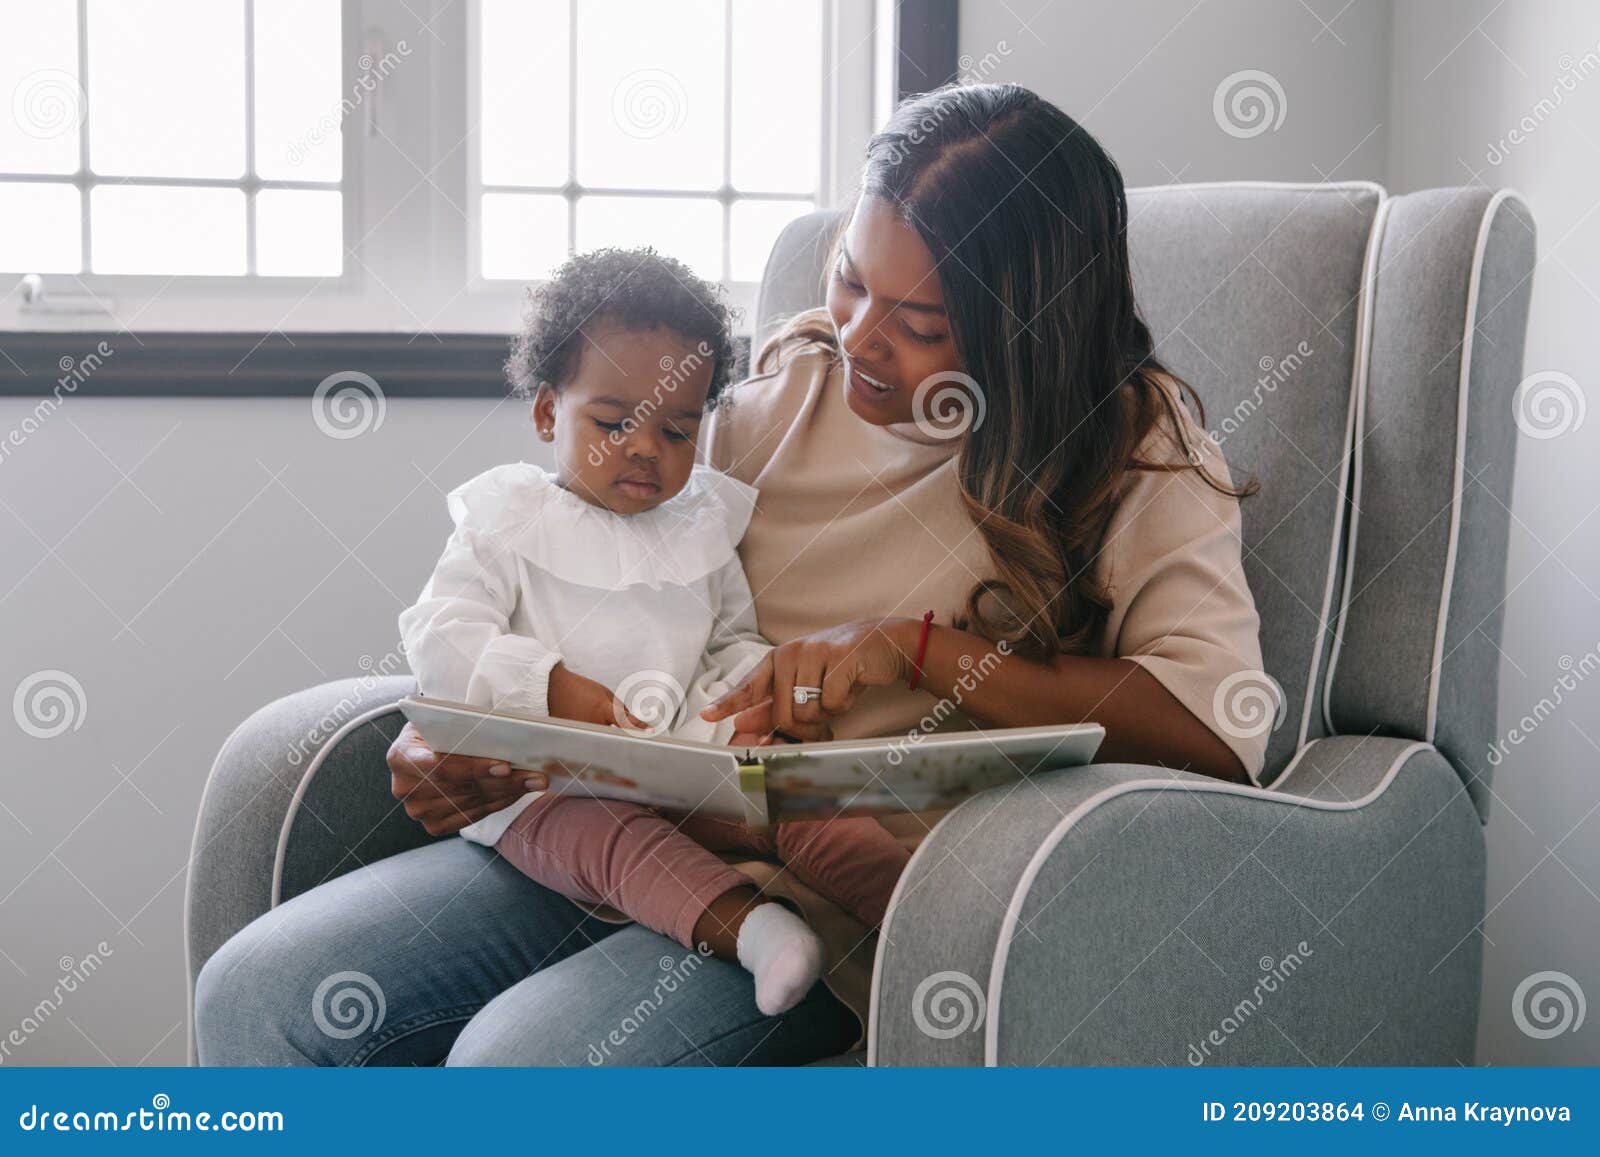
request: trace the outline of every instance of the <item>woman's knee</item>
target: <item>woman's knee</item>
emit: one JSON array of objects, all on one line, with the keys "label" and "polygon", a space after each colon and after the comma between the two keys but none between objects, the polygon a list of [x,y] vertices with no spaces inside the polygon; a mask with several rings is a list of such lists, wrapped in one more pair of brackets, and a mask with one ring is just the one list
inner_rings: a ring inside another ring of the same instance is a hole
[{"label": "woman's knee", "polygon": [[452,1044],[445,1062],[448,1067],[568,1067],[581,1062],[570,1056],[561,1022],[562,1009],[550,1009],[548,1016],[542,1015],[538,1004],[523,1005],[517,1008],[507,1007],[509,1003],[497,998],[483,1008],[465,1025]]},{"label": "woman's knee", "polygon": [[241,929],[207,960],[194,982],[194,1027],[198,1062],[203,1065],[307,1065],[319,1063],[297,1039],[300,1035],[294,1022],[299,1013],[300,974],[275,932],[269,926],[270,914]]}]

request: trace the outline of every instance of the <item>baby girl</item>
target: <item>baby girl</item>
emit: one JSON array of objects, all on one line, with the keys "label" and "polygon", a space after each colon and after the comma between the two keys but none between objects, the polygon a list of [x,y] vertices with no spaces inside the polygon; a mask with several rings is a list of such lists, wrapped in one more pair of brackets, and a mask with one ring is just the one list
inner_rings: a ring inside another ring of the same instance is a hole
[{"label": "baby girl", "polygon": [[[771,741],[768,735],[732,735],[732,722],[705,723],[699,710],[730,689],[771,650],[758,633],[751,592],[736,551],[754,509],[756,490],[695,462],[701,420],[723,399],[733,357],[728,310],[717,291],[678,262],[645,250],[605,250],[572,258],[537,292],[507,368],[518,394],[531,397],[534,430],[554,448],[555,472],[521,463],[492,468],[448,495],[455,529],[419,601],[400,616],[400,629],[422,694],[485,707],[652,731],[700,741],[744,746]],[[609,906],[688,947],[701,944],[753,973],[757,1006],[771,1016],[793,1008],[817,982],[825,963],[821,940],[795,911],[760,895],[747,877],[715,853],[746,853],[779,860],[796,878],[870,925],[878,925],[908,853],[873,819],[780,823],[763,831],[600,798],[532,794],[461,832],[498,852],[529,877],[583,904]]]}]

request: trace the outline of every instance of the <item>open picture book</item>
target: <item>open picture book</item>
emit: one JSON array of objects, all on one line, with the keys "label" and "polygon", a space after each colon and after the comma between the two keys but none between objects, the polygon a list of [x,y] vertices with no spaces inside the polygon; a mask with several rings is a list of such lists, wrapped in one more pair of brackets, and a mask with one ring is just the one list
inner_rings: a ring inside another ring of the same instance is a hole
[{"label": "open picture book", "polygon": [[435,751],[504,760],[514,768],[545,773],[550,791],[630,801],[762,826],[774,821],[922,810],[952,806],[971,795],[1046,770],[1089,763],[1105,736],[1098,724],[927,733],[746,748],[711,745],[565,720],[491,711],[459,703],[412,696],[399,706]]}]

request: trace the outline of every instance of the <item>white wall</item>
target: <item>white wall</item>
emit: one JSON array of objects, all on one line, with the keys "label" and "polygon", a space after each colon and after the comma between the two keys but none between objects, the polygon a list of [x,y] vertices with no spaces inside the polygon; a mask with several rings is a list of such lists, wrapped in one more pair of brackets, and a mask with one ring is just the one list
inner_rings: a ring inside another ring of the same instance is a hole
[{"label": "white wall", "polygon": [[[961,5],[960,44],[964,71],[982,79],[1023,83],[1054,102],[1095,134],[1117,160],[1129,185],[1253,178],[1278,180],[1381,179],[1386,151],[1389,3],[1385,0],[1307,0],[1306,4],[1279,0],[1089,0],[967,0]],[[1244,139],[1228,135],[1213,117],[1213,97],[1223,80],[1242,70],[1268,71],[1281,85],[1283,120],[1277,129]]]},{"label": "white wall", "polygon": [[[1517,984],[1537,972],[1556,971],[1574,978],[1592,1004],[1600,995],[1600,676],[1579,680],[1600,652],[1600,346],[1595,341],[1600,308],[1600,7],[1585,0],[1539,0],[1497,6],[1490,0],[1399,0],[1395,3],[1389,184],[1396,193],[1443,184],[1481,183],[1518,189],[1531,204],[1540,234],[1525,371],[1555,370],[1573,377],[1586,400],[1588,421],[1558,438],[1519,440],[1501,674],[1501,735],[1526,715],[1549,713],[1525,742],[1512,746],[1497,773],[1489,828],[1489,905],[1479,1059],[1494,1064],[1600,1063],[1600,1037],[1591,1007],[1585,1029],[1540,1041],[1518,1030],[1511,1011]],[[1518,145],[1505,140],[1514,128],[1525,137]]]},{"label": "white wall", "polygon": [[[185,1056],[182,904],[191,833],[209,764],[229,731],[255,708],[291,690],[359,672],[394,649],[398,611],[416,597],[449,526],[441,491],[498,461],[539,458],[521,402],[390,400],[381,427],[342,441],[320,433],[309,400],[119,400],[71,398],[0,465],[0,685],[7,705],[0,737],[0,1051],[10,1030],[20,1029],[25,1043],[0,1052],[0,1064],[182,1064]],[[66,670],[83,685],[81,727],[50,739],[31,738],[12,724],[10,696],[25,676],[47,669]],[[112,950],[104,965],[30,1029],[36,1005],[55,1001],[59,976],[93,953],[101,940]],[[20,427],[33,403],[0,398],[0,435]]]}]

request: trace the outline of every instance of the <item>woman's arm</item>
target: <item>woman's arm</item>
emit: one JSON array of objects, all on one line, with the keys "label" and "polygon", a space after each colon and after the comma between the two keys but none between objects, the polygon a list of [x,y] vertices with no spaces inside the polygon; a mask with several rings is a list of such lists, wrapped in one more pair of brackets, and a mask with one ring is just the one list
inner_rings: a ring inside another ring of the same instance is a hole
[{"label": "woman's arm", "polygon": [[[1047,663],[1024,659],[975,634],[947,627],[931,628],[919,687],[956,705],[978,722],[995,728],[1094,721],[1108,733],[1098,757],[1105,761],[1149,763],[1188,770],[1234,782],[1248,782],[1240,759],[1156,679],[1132,660],[1063,656]],[[849,710],[865,687],[910,681],[921,625],[916,619],[885,619],[851,622],[781,645],[739,687],[702,713],[713,721],[736,713],[735,726],[739,732],[776,730],[807,738],[831,716]],[[795,706],[792,696],[795,685],[822,687],[822,700]]]},{"label": "woman's arm", "polygon": [[510,805],[528,791],[544,791],[548,785],[545,774],[534,772],[515,773],[504,761],[436,753],[411,723],[406,723],[385,757],[391,773],[391,792],[412,819],[422,824],[431,836],[449,835]]},{"label": "woman's arm", "polygon": [[[1063,655],[1046,664],[999,652],[992,642],[965,631],[939,626],[931,627],[919,687],[958,703],[964,712],[986,726],[1011,727],[1090,721],[1103,725],[1107,735],[1097,757],[1100,761],[1146,763],[1187,770],[1233,782],[1248,782],[1242,762],[1227,745],[1142,666],[1130,659]],[[908,679],[920,632],[920,621],[905,619],[883,623],[883,630],[902,657]]]}]

